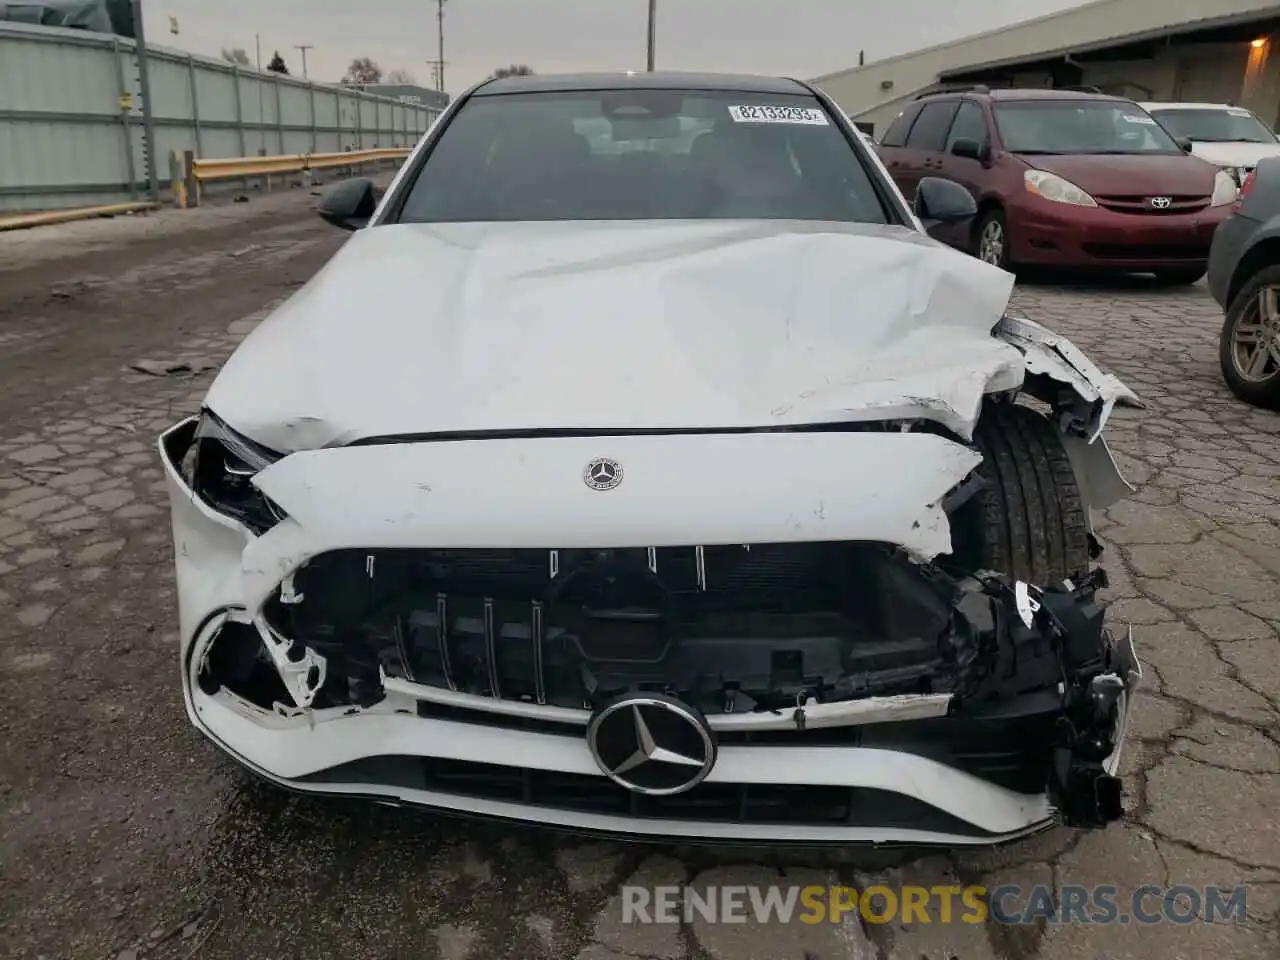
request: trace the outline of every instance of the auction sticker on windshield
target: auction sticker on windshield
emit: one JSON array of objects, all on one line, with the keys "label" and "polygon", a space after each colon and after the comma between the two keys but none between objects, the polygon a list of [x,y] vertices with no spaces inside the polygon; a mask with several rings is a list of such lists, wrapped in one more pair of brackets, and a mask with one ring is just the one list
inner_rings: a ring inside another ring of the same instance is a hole
[{"label": "auction sticker on windshield", "polygon": [[731,118],[737,123],[784,123],[808,125],[829,125],[829,121],[821,109],[789,106],[757,105],[744,105],[728,107]]},{"label": "auction sticker on windshield", "polygon": [[1130,123],[1146,125],[1155,125],[1156,121],[1150,117],[1127,114],[1122,114],[1122,119]]}]

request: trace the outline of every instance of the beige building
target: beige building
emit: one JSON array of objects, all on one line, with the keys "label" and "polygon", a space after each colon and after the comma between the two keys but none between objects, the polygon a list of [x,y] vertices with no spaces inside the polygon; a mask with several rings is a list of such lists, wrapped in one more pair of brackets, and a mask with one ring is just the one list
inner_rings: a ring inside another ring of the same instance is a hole
[{"label": "beige building", "polygon": [[1141,100],[1226,102],[1251,108],[1266,122],[1275,125],[1280,107],[1280,1],[1264,0],[1098,0],[1075,9],[817,78],[813,82],[830,94],[854,120],[874,124],[875,133],[881,133],[909,100],[926,91],[979,83],[994,87],[1035,87],[1089,85],[1105,92]]}]

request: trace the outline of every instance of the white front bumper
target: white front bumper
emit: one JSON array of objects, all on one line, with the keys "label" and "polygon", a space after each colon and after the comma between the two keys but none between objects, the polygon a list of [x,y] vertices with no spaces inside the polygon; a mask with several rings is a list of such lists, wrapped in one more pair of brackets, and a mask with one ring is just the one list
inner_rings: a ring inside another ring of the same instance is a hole
[{"label": "white front bumper", "polygon": [[599,772],[584,739],[417,717],[406,700],[395,700],[357,715],[287,716],[265,712],[223,691],[211,696],[187,682],[188,712],[198,728],[238,762],[282,785],[309,792],[368,797],[450,811],[610,834],[749,842],[810,842],[902,844],[985,845],[1009,841],[1052,824],[1054,814],[1047,797],[1014,793],[932,760],[896,751],[851,747],[723,746],[706,784],[797,785],[875,789],[919,800],[977,829],[972,832],[724,822],[615,816],[447,793],[395,783],[353,782],[324,774],[345,764],[374,757],[429,758],[597,778],[602,789],[616,789]]},{"label": "white front bumper", "polygon": [[[371,709],[265,711],[226,692],[206,693],[194,681],[207,646],[224,620],[253,623],[266,596],[312,555],[346,546],[459,545],[473,516],[484,516],[483,537],[507,536],[532,543],[539,534],[508,505],[488,501],[490,512],[477,514],[485,505],[487,471],[477,469],[474,491],[431,481],[422,444],[294,454],[264,472],[262,486],[291,517],[258,538],[196,498],[167,456],[163,457],[170,484],[180,613],[184,693],[191,721],[232,757],[263,776],[293,788],[318,793],[355,795],[458,812],[610,834],[752,842],[992,844],[1014,839],[1053,823],[1054,812],[1046,796],[1018,794],[949,766],[907,752],[853,747],[723,745],[706,784],[796,785],[874,790],[921,802],[962,823],[956,830],[743,822],[619,816],[443,792],[422,786],[344,777],[336,767],[376,757],[425,758],[574,775],[613,787],[596,766],[584,738],[419,717],[413,695],[398,691]],[[832,539],[854,538],[857,525],[875,530],[867,539],[893,540],[892,530],[915,532],[918,547],[938,538],[937,500],[974,466],[968,449],[931,435],[867,434],[840,437],[844,456],[856,464],[838,485],[814,474],[831,442],[812,434],[809,446],[785,439],[797,457],[727,488],[731,500],[752,482],[775,498],[750,521],[756,534],[804,539],[796,525],[823,525]],[[576,514],[632,539],[674,486],[649,465],[659,459],[628,438],[633,470],[627,473],[634,510],[601,514],[601,497],[576,501],[577,493],[540,492],[566,526]],[[723,497],[703,497],[696,510],[684,510],[658,542],[699,542],[698,533],[726,519]],[[918,455],[913,472],[886,471],[888,442],[909,445]],[[521,461],[527,483],[546,465]],[[494,535],[494,512],[515,523]],[[879,508],[854,513],[858,498]],[[798,494],[794,484],[807,473],[808,482]],[[512,490],[509,468],[502,485]],[[583,449],[600,450],[600,439]]]}]

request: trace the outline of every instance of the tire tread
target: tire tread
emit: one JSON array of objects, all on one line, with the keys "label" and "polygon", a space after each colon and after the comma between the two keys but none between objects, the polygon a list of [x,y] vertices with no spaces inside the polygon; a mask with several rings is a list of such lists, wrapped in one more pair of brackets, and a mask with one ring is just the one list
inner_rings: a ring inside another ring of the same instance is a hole
[{"label": "tire tread", "polygon": [[979,472],[989,484],[957,512],[954,525],[958,527],[956,559],[967,566],[999,572],[1036,584],[1077,578],[1087,573],[1090,565],[1089,528],[1085,504],[1068,455],[1054,424],[1029,407],[1005,402],[987,402],[973,439],[985,458]]}]

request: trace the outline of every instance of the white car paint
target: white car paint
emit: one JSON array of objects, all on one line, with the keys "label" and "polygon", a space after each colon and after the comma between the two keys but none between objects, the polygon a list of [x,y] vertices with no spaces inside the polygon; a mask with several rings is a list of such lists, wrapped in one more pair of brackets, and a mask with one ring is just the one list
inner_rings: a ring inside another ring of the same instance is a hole
[{"label": "white car paint", "polygon": [[[1242,142],[1192,142],[1191,154],[1224,169],[1252,170],[1262,158],[1280,155],[1280,140],[1270,143]],[[1244,109],[1226,104],[1146,102],[1140,105],[1158,121],[1162,110],[1190,110],[1223,111]]]},{"label": "white car paint", "polygon": [[1207,143],[1197,142],[1192,144],[1192,155],[1223,168],[1240,168],[1251,171],[1260,160],[1267,157],[1280,156],[1280,141],[1275,144],[1266,144],[1239,142],[1235,143]]},{"label": "white car paint", "polygon": [[[325,268],[248,337],[215,381],[204,404],[240,433],[284,455],[252,480],[288,516],[261,537],[197,498],[172,458],[164,454],[173,518],[185,701],[192,722],[238,760],[277,782],[321,793],[352,793],[452,810],[628,834],[755,840],[989,843],[1024,835],[1052,822],[1047,796],[1025,796],[911,754],[853,748],[725,747],[709,781],[876,787],[924,801],[992,834],[981,841],[962,833],[645,820],[521,806],[395,785],[297,779],[349,761],[393,752],[600,776],[583,741],[411,715],[424,697],[410,685],[387,683],[387,698],[373,708],[316,710],[309,705],[328,665],[312,650],[296,663],[263,619],[263,605],[309,557],[347,547],[617,546],[862,538],[898,544],[921,560],[949,551],[950,533],[938,501],[979,462],[968,444],[985,395],[1017,390],[1029,373],[1048,377],[1078,398],[1088,433],[1068,447],[1092,508],[1102,508],[1129,490],[1100,437],[1114,405],[1137,401],[1124,385],[1096,369],[1069,341],[1027,320],[1005,317],[1013,277],[926,238],[921,229],[826,223],[744,221],[383,225],[357,232]],[[227,621],[256,626],[294,701],[267,711],[227,692],[204,692],[196,679],[217,630]],[[824,727],[939,715],[938,697],[923,695],[819,712]],[[936,421],[959,439],[905,432],[761,432],[759,428],[895,419]],[[581,484],[583,466],[598,455],[626,463],[625,482],[604,496]],[[411,438],[458,431],[509,435],[441,443]],[[700,430],[695,435],[616,436],[620,430]],[[407,442],[348,447],[355,440],[409,434]],[[527,715],[561,721],[555,707],[526,704]],[[491,709],[491,699],[454,692],[475,710]],[[550,428],[588,436],[536,436]],[[162,452],[186,424],[161,437]]]},{"label": "white car paint", "polygon": [[903,228],[827,223],[706,221],[690,222],[394,225],[359,231],[310,282],[257,328],[224,367],[207,397],[207,405],[239,432],[282,454],[393,434],[560,428],[738,428],[913,416],[930,418],[968,436],[987,390],[1016,388],[1022,378],[1022,352],[989,334],[1008,302],[1013,276]]},{"label": "white car paint", "polygon": [[[395,549],[416,547],[496,549],[585,548],[638,543],[658,547],[687,544],[774,543],[860,539],[894,543],[923,560],[951,551],[950,530],[939,500],[982,461],[974,450],[926,433],[825,433],[702,435],[504,439],[379,445],[303,452],[286,458],[260,472],[254,482],[288,517],[244,549],[245,599],[252,610],[262,604],[284,576],[320,553],[343,548]],[[602,451],[625,466],[625,482],[604,497],[578,480],[583,467]],[[701,470],[713,473],[714,483],[693,482]],[[878,465],[873,471],[853,464]],[[566,468],[575,482],[565,483]]]},{"label": "white car paint", "polygon": [[[806,729],[830,728],[889,721],[899,721],[945,717],[954,700],[953,694],[906,694],[893,696],[872,696],[861,699],[821,703],[810,697],[804,704]],[[524,701],[487,698],[487,712],[515,717],[550,720],[586,728],[592,715],[588,710],[533,704]],[[794,718],[782,712],[716,713],[706,719],[715,732],[753,732],[794,730]],[[425,701],[458,708],[474,708],[476,700],[470,695],[389,676],[383,671],[382,682],[386,692],[416,701]]]}]

